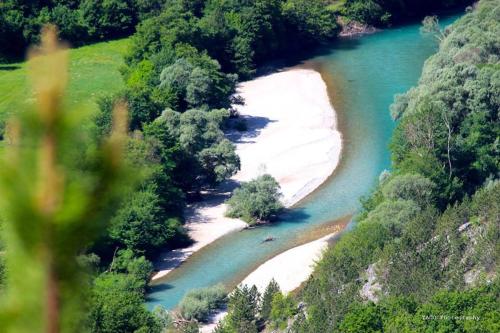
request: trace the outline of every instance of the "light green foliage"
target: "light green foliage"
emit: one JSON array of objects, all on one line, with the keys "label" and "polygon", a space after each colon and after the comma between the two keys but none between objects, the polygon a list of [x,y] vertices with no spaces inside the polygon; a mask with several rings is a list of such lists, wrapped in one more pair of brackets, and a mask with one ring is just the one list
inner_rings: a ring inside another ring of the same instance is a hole
[{"label": "light green foliage", "polygon": [[376,305],[372,303],[368,303],[367,305],[362,305],[354,306],[344,318],[342,322],[339,326],[339,330],[343,332],[350,333],[366,332],[367,333],[377,333],[382,332],[382,328],[383,326],[379,309]]},{"label": "light green foliage", "polygon": [[286,328],[288,323],[288,319],[294,316],[296,312],[296,306],[293,300],[290,296],[286,296],[279,292],[273,296],[271,308],[270,319],[273,326],[277,328],[284,329]]},{"label": "light green foliage", "polygon": [[422,22],[422,26],[420,30],[422,34],[429,34],[435,37],[438,41],[442,41],[444,39],[445,35],[441,28],[439,24],[439,21],[437,16],[426,16]]},{"label": "light green foliage", "polygon": [[[500,134],[498,115],[500,101],[497,97],[500,93],[500,72],[493,66],[483,66],[483,64],[498,64],[497,50],[491,46],[499,43],[500,28],[495,13],[498,9],[498,4],[494,1],[483,1],[476,11],[466,16],[451,28],[448,35],[441,44],[440,51],[426,62],[419,85],[397,100],[396,112],[402,115],[392,142],[394,162],[399,168],[422,174],[436,183],[441,190],[439,194],[441,203],[458,199],[465,194],[471,194],[491,175],[495,175],[499,167],[497,140]],[[425,167],[431,163],[432,167]]]},{"label": "light green foliage", "polygon": [[173,319],[169,311],[164,308],[163,306],[159,305],[155,306],[155,307],[152,312],[155,317],[156,317],[157,321],[162,329],[162,333],[166,332],[165,331],[173,326]]},{"label": "light green foliage", "polygon": [[220,66],[218,62],[205,55],[191,61],[187,59],[183,58],[178,59],[171,65],[164,68],[160,75],[160,90],[159,94],[167,94],[163,97],[167,102],[167,106],[178,111],[183,111],[189,108],[210,108],[229,107],[226,101],[231,94],[235,92],[235,88],[236,78],[231,75],[226,75],[220,72]]},{"label": "light green foliage", "polygon": [[233,193],[231,197],[227,202],[228,207],[226,215],[230,217],[243,219],[246,223],[253,224],[265,221],[269,221],[275,218],[278,213],[284,208],[280,201],[281,194],[279,184],[271,175],[265,174],[249,182],[242,183],[241,187],[236,189]]},{"label": "light green foliage", "polygon": [[402,224],[406,224],[413,218],[416,216],[420,209],[418,205],[414,202],[409,200],[403,200],[399,199],[392,201],[385,201],[379,205],[373,210],[369,213],[367,217],[363,222],[370,223],[376,223],[388,225],[392,228],[400,228]]},{"label": "light green foliage", "polygon": [[161,328],[160,321],[150,312],[145,308],[144,303],[142,287],[145,282],[132,275],[128,275],[116,273],[105,273],[96,278],[93,285],[90,303],[90,311],[87,325],[91,332],[104,332],[108,333],[123,332],[134,332],[143,330],[150,333],[160,332]]},{"label": "light green foliage", "polygon": [[30,61],[32,80],[36,98],[35,102],[10,123],[0,176],[2,237],[5,241],[5,250],[7,274],[6,289],[1,301],[0,324],[4,332],[73,332],[81,330],[83,298],[88,276],[77,258],[104,229],[120,198],[123,180],[127,178],[123,168],[122,156],[126,126],[126,111],[123,106],[116,108],[114,130],[110,138],[94,149],[85,147],[92,147],[88,141],[75,113],[63,107],[67,68],[67,53],[58,49],[57,36],[54,27],[48,27],[45,31],[39,54]]},{"label": "light green foliage", "polygon": [[234,145],[225,138],[222,128],[229,115],[228,111],[223,109],[208,111],[193,109],[183,113],[167,110],[154,122],[146,128],[146,133],[152,135],[164,144],[166,148],[178,144],[181,150],[180,154],[176,157],[179,167],[175,175],[183,189],[198,189],[205,185],[214,185],[233,175],[239,170],[240,162],[236,154]]},{"label": "light green foliage", "polygon": [[227,294],[223,285],[219,284],[211,287],[191,290],[186,294],[179,305],[179,310],[184,319],[190,320],[195,319],[199,321],[206,321],[211,313],[222,306],[226,299]]},{"label": "light green foliage", "polygon": [[390,200],[413,200],[421,207],[431,204],[433,200],[433,192],[437,186],[433,182],[417,174],[407,174],[405,175],[395,176],[382,186],[382,190],[384,197]]},{"label": "light green foliage", "polygon": [[[85,110],[95,112],[98,108],[96,96],[106,93],[113,93],[123,88],[124,84],[118,68],[123,65],[123,55],[129,46],[129,40],[125,39],[116,41],[99,43],[94,45],[69,50],[69,79],[66,102],[71,107],[78,108],[81,112]],[[0,123],[8,117],[27,105],[31,99],[32,93],[29,89],[29,83],[27,79],[27,69],[29,62],[9,65],[0,65],[0,100]],[[110,124],[112,107],[109,107],[109,122]]]},{"label": "light green foliage", "polygon": [[495,314],[498,303],[498,295],[499,291],[498,282],[494,282],[490,285],[465,291],[440,291],[427,302],[420,305],[410,298],[389,298],[378,304],[354,304],[351,311],[345,317],[339,327],[342,332],[401,332],[405,333],[420,332],[494,332],[500,329],[499,317]]},{"label": "light green foliage", "polygon": [[264,293],[262,297],[262,301],[260,313],[260,317],[265,321],[269,320],[270,319],[272,303],[273,301],[274,295],[281,292],[280,288],[276,281],[275,281],[273,277],[266,288]]}]

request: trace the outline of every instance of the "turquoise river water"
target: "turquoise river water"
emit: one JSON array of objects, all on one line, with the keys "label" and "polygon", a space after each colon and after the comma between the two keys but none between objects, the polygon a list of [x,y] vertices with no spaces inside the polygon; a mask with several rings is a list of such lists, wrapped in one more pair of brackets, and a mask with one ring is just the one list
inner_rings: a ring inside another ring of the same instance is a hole
[{"label": "turquoise river water", "polygon": [[[328,227],[340,219],[347,219],[360,207],[359,198],[370,193],[382,170],[390,168],[390,155],[388,146],[395,123],[390,119],[389,108],[395,94],[404,92],[417,83],[424,61],[438,48],[433,38],[420,36],[418,23],[385,30],[372,35],[335,41],[318,55],[306,62],[304,67],[312,67],[320,71],[328,84],[331,101],[338,115],[339,127],[343,136],[343,148],[341,161],[336,171],[323,186],[286,214],[279,223],[250,230],[229,234],[196,253],[159,283],[152,287],[147,299],[150,308],[160,304],[169,309],[174,308],[189,289],[209,286],[221,282],[228,286],[233,286],[259,265],[276,254],[304,242],[328,233]],[[443,24],[451,24],[457,15],[442,19]],[[269,234],[277,239],[272,242],[261,243]]]}]

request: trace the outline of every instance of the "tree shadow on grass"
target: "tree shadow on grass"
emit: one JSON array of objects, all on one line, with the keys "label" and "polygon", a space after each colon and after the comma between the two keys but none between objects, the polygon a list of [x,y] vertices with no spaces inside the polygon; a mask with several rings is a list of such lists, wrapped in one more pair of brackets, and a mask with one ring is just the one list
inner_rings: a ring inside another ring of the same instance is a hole
[{"label": "tree shadow on grass", "polygon": [[0,65],[0,71],[12,71],[22,68],[18,65]]}]

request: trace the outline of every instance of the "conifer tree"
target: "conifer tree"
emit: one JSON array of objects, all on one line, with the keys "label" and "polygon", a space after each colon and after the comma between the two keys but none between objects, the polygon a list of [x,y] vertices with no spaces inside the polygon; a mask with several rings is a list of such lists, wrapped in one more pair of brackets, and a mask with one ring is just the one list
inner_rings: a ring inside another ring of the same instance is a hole
[{"label": "conifer tree", "polygon": [[244,286],[236,288],[230,296],[228,307],[228,315],[214,332],[221,333],[254,333],[258,332],[257,319],[258,307],[260,296],[256,287],[249,288],[248,286],[244,285]]},{"label": "conifer tree", "polygon": [[281,292],[280,288],[277,282],[276,282],[273,277],[269,283],[266,288],[263,295],[262,300],[262,304],[260,314],[261,318],[266,321],[270,319],[270,315],[272,306],[272,302],[274,295]]}]

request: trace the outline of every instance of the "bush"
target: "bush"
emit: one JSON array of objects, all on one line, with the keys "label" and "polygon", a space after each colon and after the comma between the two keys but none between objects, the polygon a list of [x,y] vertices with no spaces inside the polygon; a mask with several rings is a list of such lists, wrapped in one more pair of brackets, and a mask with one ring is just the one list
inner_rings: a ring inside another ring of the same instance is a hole
[{"label": "bush", "polygon": [[265,174],[249,182],[241,184],[243,185],[234,191],[232,197],[227,201],[228,209],[226,215],[233,218],[240,218],[249,224],[253,224],[264,221],[270,221],[275,218],[278,213],[284,208],[280,201],[281,194],[278,182],[270,174]]},{"label": "bush", "polygon": [[184,318],[190,320],[195,319],[202,322],[207,320],[211,312],[221,307],[225,302],[227,294],[223,285],[221,284],[209,287],[191,290],[183,298],[179,306],[180,312]]},{"label": "bush", "polygon": [[406,175],[396,176],[383,186],[382,191],[385,197],[392,200],[411,200],[423,207],[429,204],[431,204],[434,198],[433,192],[436,186],[432,181],[418,174],[408,174]]},{"label": "bush", "polygon": [[277,292],[274,296],[272,302],[272,306],[270,316],[272,322],[274,327],[282,329],[286,329],[288,322],[288,318],[293,317],[296,313],[296,306],[293,300],[290,296],[284,296],[281,292]]}]

